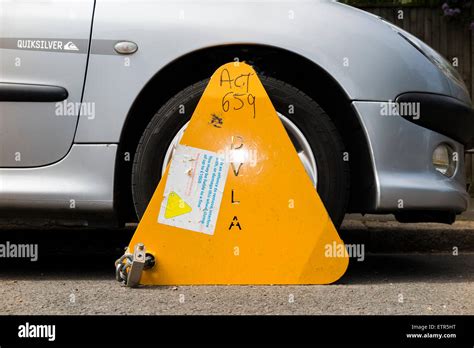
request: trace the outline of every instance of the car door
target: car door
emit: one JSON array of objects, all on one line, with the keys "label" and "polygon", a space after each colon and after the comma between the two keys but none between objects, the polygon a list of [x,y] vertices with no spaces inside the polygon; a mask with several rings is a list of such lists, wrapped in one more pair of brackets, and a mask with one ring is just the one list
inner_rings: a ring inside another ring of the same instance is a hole
[{"label": "car door", "polygon": [[31,167],[47,165],[56,162],[66,156],[72,144],[79,114],[91,118],[95,116],[93,105],[82,105],[81,100],[86,71],[94,7],[94,0],[0,0],[0,167]]}]

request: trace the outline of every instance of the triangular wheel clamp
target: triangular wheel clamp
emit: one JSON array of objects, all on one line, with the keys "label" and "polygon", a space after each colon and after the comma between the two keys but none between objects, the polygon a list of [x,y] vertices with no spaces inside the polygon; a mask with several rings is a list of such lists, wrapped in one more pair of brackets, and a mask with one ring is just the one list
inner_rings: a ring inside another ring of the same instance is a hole
[{"label": "triangular wheel clamp", "polygon": [[346,271],[348,264],[348,254],[323,204],[303,166],[264,88],[252,67],[244,63],[228,63],[219,68],[213,75],[199,102],[169,165],[150,202],[130,243],[130,251],[138,243],[143,243],[156,260],[156,266],[143,271],[140,283],[150,285],[221,284],[327,284],[338,280]]}]

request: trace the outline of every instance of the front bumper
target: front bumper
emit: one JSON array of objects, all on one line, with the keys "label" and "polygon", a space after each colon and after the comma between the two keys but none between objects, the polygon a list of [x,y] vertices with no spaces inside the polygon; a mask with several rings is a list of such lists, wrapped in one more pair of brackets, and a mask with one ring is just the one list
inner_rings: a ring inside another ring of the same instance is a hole
[{"label": "front bumper", "polygon": [[[402,211],[440,211],[460,213],[467,209],[469,200],[466,188],[464,165],[464,146],[459,142],[447,136],[423,127],[396,115],[386,116],[381,111],[384,103],[355,101],[352,104],[358,115],[369,145],[376,186],[371,212],[376,213],[396,213]],[[457,168],[453,177],[449,178],[436,171],[432,164],[432,154],[435,148],[442,143],[447,143],[459,154]],[[422,118],[428,118],[421,107]]]}]

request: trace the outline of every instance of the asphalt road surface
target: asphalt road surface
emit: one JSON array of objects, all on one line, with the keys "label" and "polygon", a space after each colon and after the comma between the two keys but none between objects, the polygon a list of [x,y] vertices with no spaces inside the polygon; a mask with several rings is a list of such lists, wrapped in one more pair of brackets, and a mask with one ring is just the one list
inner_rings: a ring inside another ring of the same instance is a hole
[{"label": "asphalt road surface", "polygon": [[346,243],[362,243],[365,248],[364,261],[351,260],[350,266],[344,277],[334,285],[324,286],[211,286],[147,287],[132,289],[121,287],[114,279],[114,260],[121,255],[133,232],[133,228],[118,230],[100,230],[78,231],[74,229],[54,229],[32,230],[18,228],[0,231],[0,243],[38,243],[38,260],[2,258],[0,270],[0,314],[231,314],[474,314],[474,222],[461,221],[452,226],[436,224],[399,224],[393,221],[367,221],[363,219],[349,219],[343,224],[341,235]]}]

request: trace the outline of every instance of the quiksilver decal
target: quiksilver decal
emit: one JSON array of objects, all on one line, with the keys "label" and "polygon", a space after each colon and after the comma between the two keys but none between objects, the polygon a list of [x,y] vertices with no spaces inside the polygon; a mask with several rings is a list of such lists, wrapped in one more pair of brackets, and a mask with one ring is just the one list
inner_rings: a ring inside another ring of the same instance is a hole
[{"label": "quiksilver decal", "polygon": [[24,50],[35,51],[58,52],[71,53],[87,53],[88,49],[88,39],[54,39],[32,38],[0,38],[0,49],[7,49]]}]

